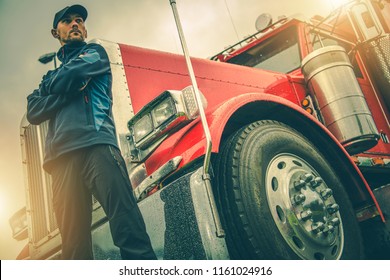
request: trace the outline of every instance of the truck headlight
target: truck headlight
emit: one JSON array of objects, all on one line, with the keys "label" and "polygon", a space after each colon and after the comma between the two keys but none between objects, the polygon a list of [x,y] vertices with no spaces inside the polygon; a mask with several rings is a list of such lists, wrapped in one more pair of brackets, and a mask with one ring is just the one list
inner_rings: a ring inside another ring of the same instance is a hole
[{"label": "truck headlight", "polygon": [[133,133],[136,142],[138,142],[145,138],[145,137],[153,131],[153,124],[152,119],[150,114],[147,114],[141,118],[136,122],[135,123],[133,127]]},{"label": "truck headlight", "polygon": [[175,115],[177,111],[172,98],[166,98],[152,110],[152,115],[155,127],[158,127],[170,118]]},{"label": "truck headlight", "polygon": [[[187,124],[199,116],[199,109],[192,86],[190,86],[180,91],[172,90],[165,91],[156,98],[142,108],[133,118],[129,120],[128,125],[130,132],[128,139],[130,143],[131,150],[134,161],[142,161],[168,136]],[[206,99],[202,95],[202,105],[206,107]]]}]

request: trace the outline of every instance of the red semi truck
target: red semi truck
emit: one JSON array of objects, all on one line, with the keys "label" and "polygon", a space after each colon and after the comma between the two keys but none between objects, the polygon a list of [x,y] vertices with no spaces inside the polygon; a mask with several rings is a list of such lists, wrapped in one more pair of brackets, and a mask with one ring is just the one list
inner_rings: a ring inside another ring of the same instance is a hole
[{"label": "red semi truck", "polygon": [[[338,259],[389,258],[390,179],[390,1],[376,0],[351,1],[325,17],[314,16],[309,22],[295,18],[281,17],[275,23],[267,13],[257,19],[258,32],[209,59],[191,59],[201,99],[192,85],[183,56],[105,41],[95,40],[105,48],[109,56],[113,74],[114,114],[121,151],[127,163],[130,179],[156,253],[160,259]],[[21,125],[21,138],[27,197],[26,211],[12,218],[15,238],[28,231],[28,245],[18,258],[51,259],[60,257],[60,237],[52,210],[50,177],[41,169],[46,125],[32,126],[24,119]],[[95,201],[92,228],[95,258],[119,258],[118,251],[112,243],[106,218],[99,204]],[[26,218],[27,226],[23,227],[21,220]]]}]

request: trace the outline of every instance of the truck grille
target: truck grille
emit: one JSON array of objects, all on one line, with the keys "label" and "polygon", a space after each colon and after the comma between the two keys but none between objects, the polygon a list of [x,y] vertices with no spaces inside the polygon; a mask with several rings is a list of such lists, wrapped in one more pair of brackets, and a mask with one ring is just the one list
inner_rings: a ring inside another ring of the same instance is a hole
[{"label": "truck grille", "polygon": [[380,63],[378,63],[381,68],[381,73],[387,81],[390,81],[390,64],[389,66],[390,58],[390,34],[387,34],[376,40],[369,43],[368,51],[370,51],[376,54],[371,54],[371,55],[376,57],[376,60]]},{"label": "truck grille", "polygon": [[[44,152],[45,140],[48,128],[48,121],[38,126],[29,124],[23,128],[22,136],[22,150],[24,159],[27,191],[27,195],[28,203],[26,209],[29,225],[29,238],[31,243],[36,247],[47,241],[51,238],[58,234],[57,228],[58,228],[54,212],[52,201],[53,197],[51,176],[46,172],[42,168],[44,156]],[[96,198],[92,196],[93,210],[92,221],[92,225],[97,224],[105,217],[100,205]]]},{"label": "truck grille", "polygon": [[51,177],[42,169],[44,140],[47,132],[47,122],[39,126],[29,125],[26,127],[22,136],[24,141],[24,163],[26,164],[28,192],[28,204],[27,212],[29,213],[31,230],[30,237],[30,241],[36,244],[46,237],[57,228],[57,226],[52,205],[52,188]]}]

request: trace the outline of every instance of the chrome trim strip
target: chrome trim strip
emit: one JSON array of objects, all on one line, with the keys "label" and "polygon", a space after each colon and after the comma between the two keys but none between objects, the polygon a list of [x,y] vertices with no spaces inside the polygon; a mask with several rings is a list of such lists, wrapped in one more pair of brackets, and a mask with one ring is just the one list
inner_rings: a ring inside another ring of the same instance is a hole
[{"label": "chrome trim strip", "polygon": [[171,173],[176,170],[182,159],[182,157],[181,156],[177,156],[167,162],[158,169],[151,175],[144,180],[138,186],[134,191],[134,195],[135,195],[137,201],[139,201],[146,197],[147,192],[161,182],[163,178],[164,178]]}]

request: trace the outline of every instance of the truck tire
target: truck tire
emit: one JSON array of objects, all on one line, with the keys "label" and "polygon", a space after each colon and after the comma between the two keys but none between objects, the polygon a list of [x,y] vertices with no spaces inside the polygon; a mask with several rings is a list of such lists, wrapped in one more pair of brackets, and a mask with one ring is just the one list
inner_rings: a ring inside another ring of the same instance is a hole
[{"label": "truck tire", "polygon": [[316,147],[302,135],[290,127],[275,121],[265,120],[255,122],[243,128],[231,136],[222,147],[215,164],[215,194],[226,236],[227,245],[232,259],[361,259],[363,254],[362,238],[352,205],[341,182],[329,163]]}]

